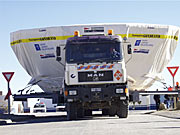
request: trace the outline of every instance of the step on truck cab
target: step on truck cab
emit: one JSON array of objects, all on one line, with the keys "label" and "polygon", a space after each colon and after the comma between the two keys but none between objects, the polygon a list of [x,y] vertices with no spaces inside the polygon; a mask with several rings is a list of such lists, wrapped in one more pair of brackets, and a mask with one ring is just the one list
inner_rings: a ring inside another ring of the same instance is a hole
[{"label": "step on truck cab", "polygon": [[65,100],[67,111],[68,118],[69,120],[84,116],[85,115],[92,115],[92,110],[102,109],[102,114],[113,116],[117,115],[121,118],[126,118],[128,115],[128,103],[129,97],[128,93],[126,71],[124,59],[123,54],[122,39],[120,36],[114,35],[112,30],[108,30],[108,35],[97,35],[79,36],[79,32],[75,30],[74,37],[68,38],[66,43],[65,52],[65,61],[66,59],[65,68],[65,88],[64,92]]}]

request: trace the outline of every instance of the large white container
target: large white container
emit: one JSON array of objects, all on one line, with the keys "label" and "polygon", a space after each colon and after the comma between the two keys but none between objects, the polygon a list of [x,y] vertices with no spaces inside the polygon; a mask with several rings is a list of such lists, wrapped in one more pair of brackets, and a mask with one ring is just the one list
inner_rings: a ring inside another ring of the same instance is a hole
[{"label": "large white container", "polygon": [[172,58],[178,42],[179,31],[179,27],[167,25],[141,24],[100,24],[63,26],[43,28],[32,29],[26,30],[21,30],[11,33],[11,46],[18,59],[20,63],[32,78],[31,83],[41,80],[38,84],[43,90],[47,92],[60,90],[63,86],[64,78],[64,68],[61,64],[56,61],[56,46],[61,46],[62,52],[62,63],[65,64],[64,55],[65,46],[67,38],[72,37],[75,30],[80,31],[81,35],[96,34],[107,34],[108,29],[113,29],[115,35],[116,34],[122,36],[122,38],[127,39],[126,42],[130,42],[132,46],[132,57],[128,55],[124,45],[124,54],[126,62],[127,73],[129,81],[129,87],[132,91],[136,89],[139,90],[149,88],[153,84],[155,80],[159,79],[161,73],[168,63]]}]

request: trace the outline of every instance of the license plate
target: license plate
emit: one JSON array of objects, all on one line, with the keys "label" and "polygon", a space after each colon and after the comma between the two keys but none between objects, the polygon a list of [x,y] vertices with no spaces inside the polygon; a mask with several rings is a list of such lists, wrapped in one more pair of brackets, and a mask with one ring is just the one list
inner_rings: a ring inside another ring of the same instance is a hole
[{"label": "license plate", "polygon": [[101,92],[101,88],[91,88],[91,92]]}]

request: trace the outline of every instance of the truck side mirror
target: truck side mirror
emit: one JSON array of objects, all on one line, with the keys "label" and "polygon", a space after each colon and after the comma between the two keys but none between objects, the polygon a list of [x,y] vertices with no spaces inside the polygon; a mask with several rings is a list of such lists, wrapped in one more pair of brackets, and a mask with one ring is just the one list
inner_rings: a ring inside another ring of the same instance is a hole
[{"label": "truck side mirror", "polygon": [[56,59],[57,61],[61,61],[61,48],[62,47],[58,46],[56,48]]},{"label": "truck side mirror", "polygon": [[132,54],[131,44],[127,45],[127,50],[128,54]]}]

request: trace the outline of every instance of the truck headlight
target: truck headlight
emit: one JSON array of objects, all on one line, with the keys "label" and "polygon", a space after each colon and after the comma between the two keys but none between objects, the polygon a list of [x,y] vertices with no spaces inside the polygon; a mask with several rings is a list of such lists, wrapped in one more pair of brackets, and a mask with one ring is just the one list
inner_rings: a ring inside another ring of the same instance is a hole
[{"label": "truck headlight", "polygon": [[69,95],[72,96],[77,95],[77,90],[69,90]]},{"label": "truck headlight", "polygon": [[116,91],[116,93],[123,93],[124,92],[123,88],[117,88]]}]

